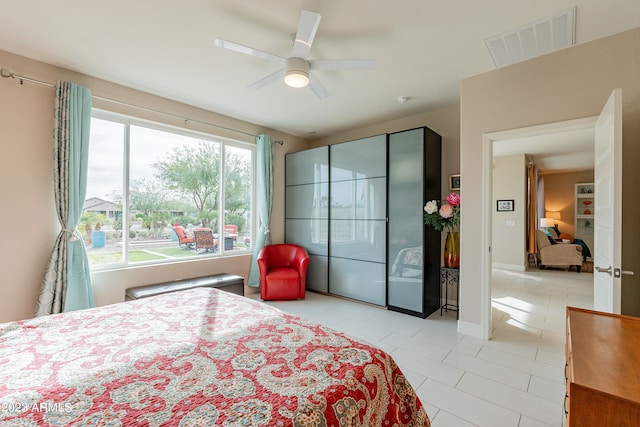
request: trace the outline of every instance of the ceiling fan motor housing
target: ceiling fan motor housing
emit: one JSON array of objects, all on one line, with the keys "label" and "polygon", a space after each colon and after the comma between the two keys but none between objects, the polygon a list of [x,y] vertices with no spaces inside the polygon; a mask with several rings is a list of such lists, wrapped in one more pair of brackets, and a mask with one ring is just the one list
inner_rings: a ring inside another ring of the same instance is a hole
[{"label": "ceiling fan motor housing", "polygon": [[299,88],[307,86],[309,82],[309,63],[304,59],[296,57],[291,57],[286,59],[285,70],[285,83],[289,86]]}]

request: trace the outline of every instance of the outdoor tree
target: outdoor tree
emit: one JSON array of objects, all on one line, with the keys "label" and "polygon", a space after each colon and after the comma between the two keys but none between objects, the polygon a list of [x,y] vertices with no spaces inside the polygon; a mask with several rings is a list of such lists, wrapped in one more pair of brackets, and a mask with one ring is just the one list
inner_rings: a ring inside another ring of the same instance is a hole
[{"label": "outdoor tree", "polygon": [[211,227],[211,220],[215,220],[217,215],[219,188],[219,144],[207,141],[200,141],[196,147],[186,146],[177,147],[169,156],[154,163],[153,166],[156,170],[158,179],[163,183],[164,187],[190,199],[198,213],[198,217],[202,222],[202,226]]},{"label": "outdoor tree", "polygon": [[[169,208],[172,204],[166,191],[162,191],[162,185],[156,181],[142,178],[132,181],[129,190],[130,211],[143,218],[143,227],[152,230],[155,237],[160,237],[170,218]],[[123,198],[120,190],[113,190],[110,197],[117,203],[122,203]],[[116,229],[122,230],[122,223],[120,219]]]},{"label": "outdoor tree", "polygon": [[101,226],[104,225],[107,220],[106,216],[97,212],[85,210],[80,217],[79,222],[80,229],[84,231],[84,237],[87,242],[91,242],[91,232],[94,230],[100,230]]},{"label": "outdoor tree", "polygon": [[158,182],[150,181],[144,178],[143,178],[132,181],[129,190],[130,193],[129,198],[131,211],[142,213],[146,216],[151,216],[154,212],[166,210],[167,206],[167,197],[165,192],[161,191],[161,186]]},{"label": "outdoor tree", "polygon": [[[220,145],[216,143],[207,141],[201,141],[195,146],[182,146],[175,149],[171,154],[153,164],[158,178],[166,188],[191,200],[199,218],[203,226],[211,228],[211,224],[216,222],[218,217],[220,189]],[[245,214],[250,209],[251,168],[250,158],[246,158],[246,150],[236,150],[228,148],[225,155],[225,223],[230,224],[236,224],[240,230],[245,223]]]},{"label": "outdoor tree", "polygon": [[245,150],[237,152],[230,149],[226,151],[225,166],[225,223],[237,225],[239,230],[242,230],[246,221],[245,216],[250,207],[251,201],[251,168],[250,159],[239,153],[247,154]]},{"label": "outdoor tree", "polygon": [[143,178],[132,181],[130,188],[130,209],[134,212],[143,215],[143,227],[152,231],[154,237],[161,237],[162,231],[169,223],[170,215],[168,210],[169,202],[166,191],[162,191],[162,186],[156,181],[149,181]]}]

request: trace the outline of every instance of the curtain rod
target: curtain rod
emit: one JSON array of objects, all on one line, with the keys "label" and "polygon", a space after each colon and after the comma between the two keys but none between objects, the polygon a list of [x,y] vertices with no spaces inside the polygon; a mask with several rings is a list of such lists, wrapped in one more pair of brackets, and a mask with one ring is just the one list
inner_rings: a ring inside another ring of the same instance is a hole
[{"label": "curtain rod", "polygon": [[[242,134],[253,137],[257,137],[258,135],[235,129],[198,120],[188,118],[171,113],[140,106],[96,95],[92,95],[92,98],[99,100],[108,102],[149,112],[166,115],[172,117],[184,120],[185,125],[189,122],[193,122],[233,132]],[[3,78],[15,78],[19,79],[21,85],[26,81],[32,83],[38,84],[49,87],[55,87],[55,84],[16,74],[5,68],[0,68],[0,76]],[[284,144],[284,140],[274,140],[273,142],[280,145]]]}]

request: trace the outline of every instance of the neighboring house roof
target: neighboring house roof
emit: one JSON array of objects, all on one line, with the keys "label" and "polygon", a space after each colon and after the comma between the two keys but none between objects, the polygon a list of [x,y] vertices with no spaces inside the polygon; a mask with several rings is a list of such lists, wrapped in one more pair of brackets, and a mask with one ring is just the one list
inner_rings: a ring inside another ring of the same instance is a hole
[{"label": "neighboring house roof", "polygon": [[120,206],[112,202],[101,199],[101,198],[94,197],[89,199],[85,200],[83,210],[96,211],[121,211],[122,209]]}]

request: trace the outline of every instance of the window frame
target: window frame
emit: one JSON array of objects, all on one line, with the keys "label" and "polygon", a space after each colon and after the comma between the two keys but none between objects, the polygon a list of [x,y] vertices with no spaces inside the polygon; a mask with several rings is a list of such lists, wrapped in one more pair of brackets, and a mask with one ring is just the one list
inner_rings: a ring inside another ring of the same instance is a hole
[{"label": "window frame", "polygon": [[[123,230],[128,230],[130,225],[129,213],[130,209],[130,164],[131,126],[143,127],[158,131],[171,133],[187,137],[200,139],[220,144],[220,180],[218,221],[220,230],[224,230],[225,204],[225,165],[226,147],[231,147],[249,150],[251,155],[250,219],[249,223],[251,240],[255,241],[258,220],[256,210],[256,161],[257,149],[256,144],[220,136],[210,133],[183,128],[178,126],[102,109],[92,108],[91,118],[114,122],[124,125],[123,144],[123,184],[122,188],[123,198],[122,226]],[[253,253],[253,247],[228,251],[224,251],[224,244],[219,244],[220,249],[215,253],[206,257],[201,257],[195,254],[189,257],[137,262],[133,263],[129,262],[129,233],[123,233],[122,238],[123,256],[122,261],[102,264],[90,265],[91,271],[98,271],[121,270],[129,268],[142,267],[180,263],[204,262],[228,257],[245,256]]]}]

